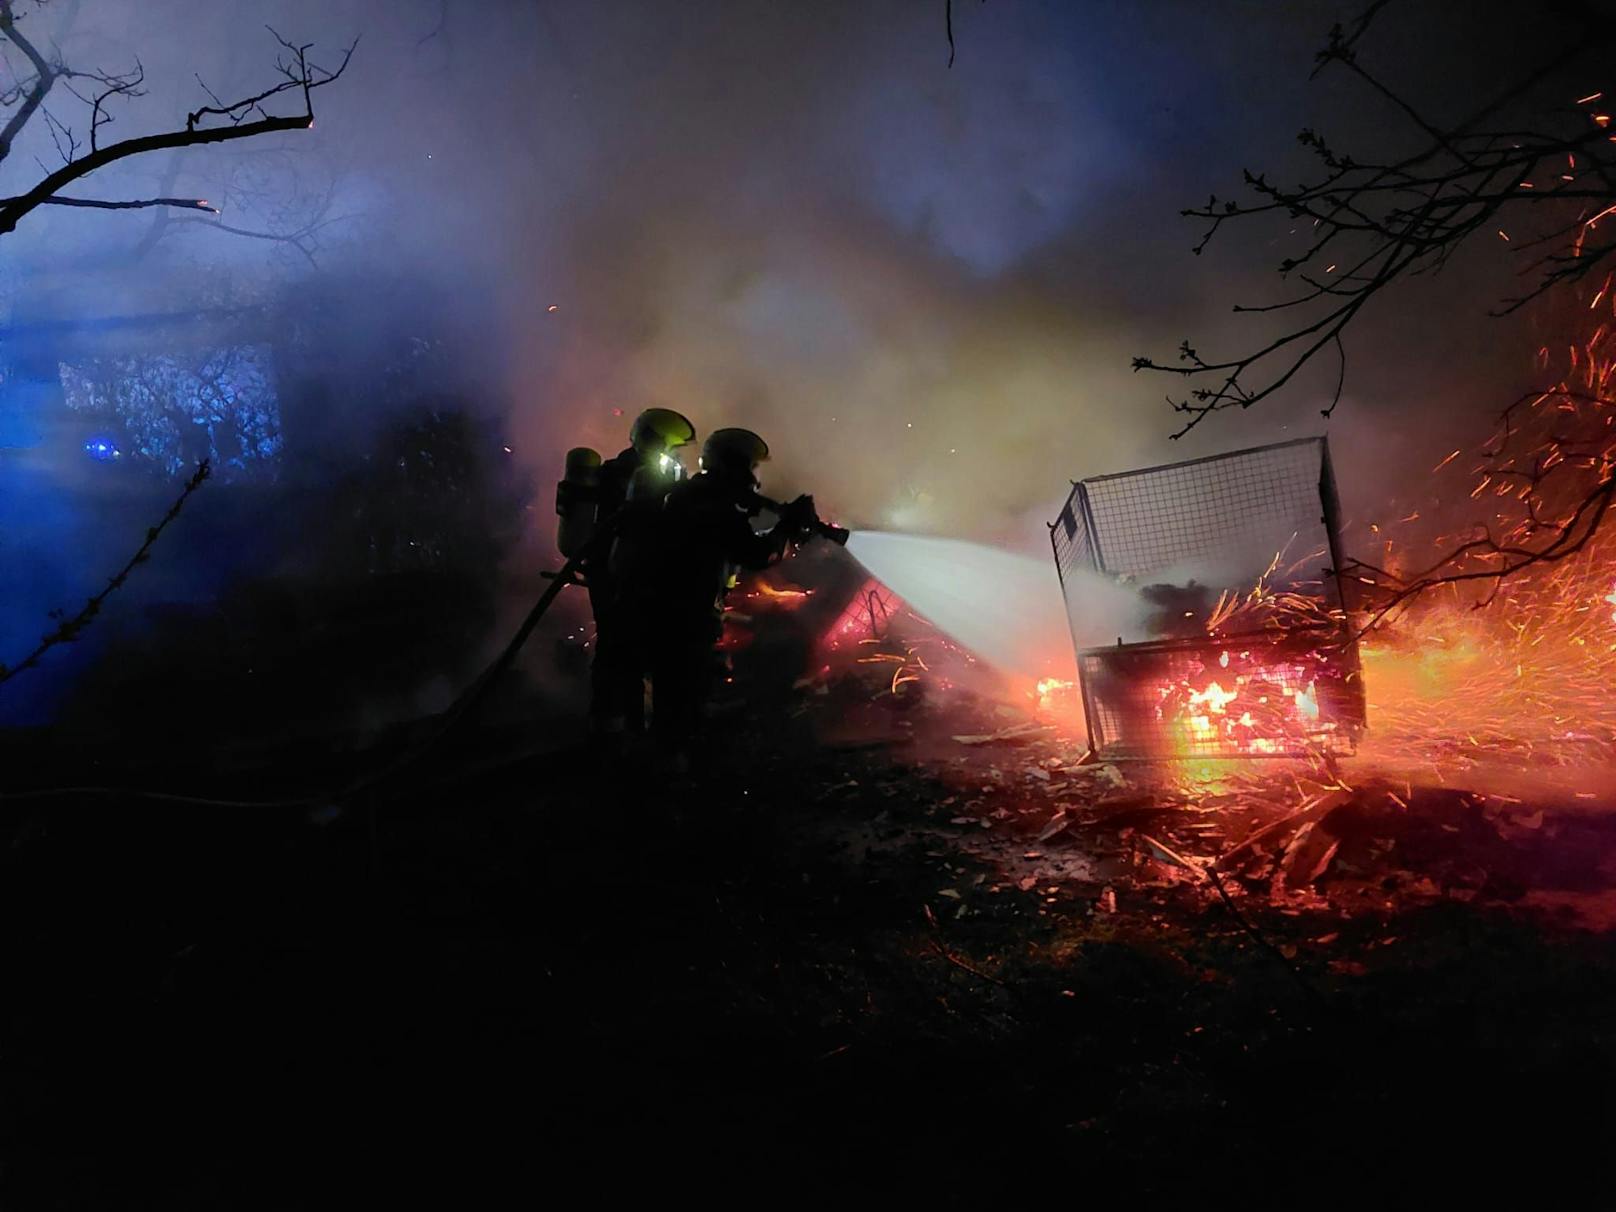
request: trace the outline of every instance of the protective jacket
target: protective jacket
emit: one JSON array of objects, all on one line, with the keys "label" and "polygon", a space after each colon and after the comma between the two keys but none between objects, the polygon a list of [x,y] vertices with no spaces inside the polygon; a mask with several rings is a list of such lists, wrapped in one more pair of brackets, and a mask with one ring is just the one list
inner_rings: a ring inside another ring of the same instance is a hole
[{"label": "protective jacket", "polygon": [[705,472],[672,488],[663,507],[660,530],[664,537],[663,586],[669,611],[680,620],[711,619],[722,610],[723,600],[733,574],[740,569],[761,569],[780,556],[789,542],[798,536],[798,526],[784,522],[765,532],[757,532],[751,524],[756,498],[750,490]]}]

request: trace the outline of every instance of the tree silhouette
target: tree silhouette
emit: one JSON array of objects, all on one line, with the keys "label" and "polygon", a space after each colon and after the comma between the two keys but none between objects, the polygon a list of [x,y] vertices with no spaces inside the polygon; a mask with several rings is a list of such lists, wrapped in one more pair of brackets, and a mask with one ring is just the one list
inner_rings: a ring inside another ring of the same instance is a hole
[{"label": "tree silhouette", "polygon": [[[1611,305],[1616,256],[1616,130],[1604,90],[1542,103],[1573,63],[1599,63],[1616,42],[1616,28],[1587,5],[1559,5],[1574,26],[1562,49],[1475,104],[1465,119],[1445,126],[1430,119],[1365,65],[1359,46],[1390,0],[1374,0],[1353,22],[1333,27],[1313,71],[1345,70],[1400,111],[1416,138],[1416,150],[1404,157],[1350,154],[1310,128],[1297,136],[1318,162],[1312,177],[1292,186],[1247,169],[1245,199],[1212,198],[1181,213],[1205,223],[1197,255],[1227,226],[1275,219],[1312,225],[1307,245],[1278,264],[1280,277],[1303,288],[1273,303],[1235,306],[1235,312],[1285,319],[1279,333],[1231,356],[1210,356],[1186,339],[1173,362],[1136,357],[1134,369],[1177,376],[1191,384],[1184,394],[1167,398],[1181,420],[1175,439],[1228,408],[1248,409],[1286,388],[1316,358],[1335,359],[1335,386],[1322,415],[1330,418],[1340,401],[1348,364],[1346,339],[1355,321],[1410,277],[1438,272],[1477,239],[1503,241],[1521,261],[1522,289],[1494,303],[1492,315],[1509,314],[1546,295],[1583,297],[1594,312]],[[1402,576],[1364,563],[1355,567],[1376,618],[1436,585],[1475,581],[1492,585],[1531,566],[1556,562],[1582,551],[1596,536],[1616,496],[1616,447],[1609,419],[1616,413],[1604,330],[1596,314],[1594,332],[1563,374],[1508,405],[1476,471],[1495,496],[1507,495],[1518,508],[1495,514],[1420,571]]]}]

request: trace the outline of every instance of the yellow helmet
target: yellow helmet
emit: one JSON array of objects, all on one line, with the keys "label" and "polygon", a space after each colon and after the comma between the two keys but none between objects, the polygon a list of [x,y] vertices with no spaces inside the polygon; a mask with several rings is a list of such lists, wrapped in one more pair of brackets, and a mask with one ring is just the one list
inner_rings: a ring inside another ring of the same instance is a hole
[{"label": "yellow helmet", "polygon": [[695,427],[685,416],[673,410],[664,408],[650,408],[640,413],[631,426],[630,441],[632,446],[644,454],[662,454],[694,441],[696,434]]},{"label": "yellow helmet", "polygon": [[701,455],[701,465],[704,471],[750,476],[758,464],[769,459],[769,447],[760,436],[749,430],[738,428],[724,428],[713,431],[703,445]]}]

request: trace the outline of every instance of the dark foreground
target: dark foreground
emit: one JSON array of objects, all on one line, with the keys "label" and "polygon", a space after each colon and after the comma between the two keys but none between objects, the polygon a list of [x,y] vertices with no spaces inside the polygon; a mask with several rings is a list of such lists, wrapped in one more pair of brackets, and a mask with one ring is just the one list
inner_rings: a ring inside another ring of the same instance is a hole
[{"label": "dark foreground", "polygon": [[[1517,1192],[1541,1207],[1605,1183],[1616,1061],[1616,948],[1611,937],[1530,910],[1518,884],[1418,877],[1428,895],[1396,898],[1400,879],[1357,881],[1350,910],[1315,893],[1291,905],[1234,890],[1255,937],[1203,885],[1139,863],[1132,830],[1164,832],[1145,796],[1122,797],[1096,830],[1008,836],[1003,853],[1035,863],[1033,877],[972,842],[1022,791],[971,765],[921,762],[910,745],[829,748],[798,721],[744,724],[700,781],[677,789],[620,764],[604,779],[574,750],[487,768],[318,825],[302,810],[229,811],[117,800],[6,806],[4,1015],[0,1030],[0,1204],[7,1208],[263,1208],[597,1204],[625,1194],[710,1205],[797,1205],[832,1187],[845,1203],[1267,1206],[1496,1205]],[[1564,838],[1581,849],[1611,842],[1603,832]]]}]

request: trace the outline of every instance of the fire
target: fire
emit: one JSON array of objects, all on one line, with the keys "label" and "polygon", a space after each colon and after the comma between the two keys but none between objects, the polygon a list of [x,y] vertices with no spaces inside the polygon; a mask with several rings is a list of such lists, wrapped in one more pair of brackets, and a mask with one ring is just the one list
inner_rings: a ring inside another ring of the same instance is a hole
[{"label": "fire", "polygon": [[1051,696],[1072,691],[1075,687],[1075,681],[1053,678],[1040,678],[1036,684],[1034,695],[1039,702],[1041,706],[1046,705]]},{"label": "fire", "polygon": [[[1302,570],[1319,567],[1327,553],[1313,550],[1292,561],[1284,550],[1277,552],[1251,589],[1242,594],[1224,592],[1205,624],[1211,642],[1229,643],[1234,631],[1268,639],[1218,650],[1214,665],[1208,650],[1200,666],[1158,684],[1158,718],[1178,756],[1311,754],[1351,751],[1356,729],[1346,725],[1346,684],[1357,676],[1342,641],[1350,632],[1343,612],[1318,593],[1319,583]],[[1319,678],[1327,677],[1340,687],[1332,711],[1321,710]]]},{"label": "fire", "polygon": [[[1239,697],[1238,691],[1225,691],[1219,683],[1214,680],[1205,691],[1189,693],[1189,701],[1193,706],[1207,705],[1212,713],[1224,714],[1228,704]],[[1220,664],[1226,663],[1220,659]],[[1221,654],[1226,657],[1227,653]]]},{"label": "fire", "polygon": [[1456,592],[1441,594],[1373,634],[1363,651],[1373,733],[1379,749],[1433,758],[1455,755],[1529,758],[1534,761],[1569,765],[1603,757],[1616,747],[1616,641],[1616,613],[1608,617],[1602,605],[1616,596],[1602,596],[1616,542],[1606,542],[1568,560],[1506,582],[1491,605],[1480,611]]},{"label": "fire", "polygon": [[1041,715],[1065,715],[1077,713],[1078,687],[1076,681],[1051,677],[1039,678],[1029,696],[1034,701],[1036,710]]},{"label": "fire", "polygon": [[1361,719],[1355,661],[1348,659],[1339,628],[1275,628],[1238,637],[1209,637],[1203,642],[1182,639],[1085,651],[1080,656],[1093,743],[1116,756],[1185,759],[1273,756],[1315,757],[1353,752]]},{"label": "fire", "polygon": [[819,652],[825,674],[850,655],[852,664],[892,669],[886,689],[895,696],[903,694],[905,686],[914,686],[910,694],[927,689],[950,690],[955,684],[950,672],[975,661],[972,656],[907,607],[903,599],[874,577],[867,579],[842,612],[820,635]]},{"label": "fire", "polygon": [[797,604],[811,595],[811,591],[792,587],[777,587],[760,577],[746,596],[750,598],[761,597],[776,603],[784,603]]},{"label": "fire", "polygon": [[[1472,519],[1500,537],[1495,544],[1477,542],[1475,530],[1438,539],[1436,553],[1471,550],[1474,554],[1447,565],[1462,578],[1429,591],[1375,626],[1363,648],[1372,737],[1389,755],[1430,759],[1511,757],[1536,764],[1573,765],[1609,760],[1616,749],[1616,632],[1616,518],[1596,531],[1582,520],[1604,517],[1597,504],[1616,476],[1616,333],[1606,322],[1585,343],[1567,348],[1568,375],[1555,388],[1522,402],[1478,456],[1472,474],[1487,511]],[[1547,548],[1563,526],[1582,540],[1495,583],[1487,574],[1513,556]],[[1377,561],[1385,568],[1429,565],[1429,560],[1388,539]],[[1552,352],[1540,350],[1540,365],[1548,366]],[[1602,286],[1594,306],[1608,295]]]},{"label": "fire", "polygon": [[1339,721],[1321,718],[1316,674],[1302,661],[1272,658],[1271,654],[1250,650],[1224,651],[1217,657],[1218,676],[1197,690],[1193,675],[1157,685],[1157,716],[1167,731],[1172,749],[1181,757],[1215,754],[1271,755],[1303,752],[1332,744],[1340,732]]}]

